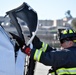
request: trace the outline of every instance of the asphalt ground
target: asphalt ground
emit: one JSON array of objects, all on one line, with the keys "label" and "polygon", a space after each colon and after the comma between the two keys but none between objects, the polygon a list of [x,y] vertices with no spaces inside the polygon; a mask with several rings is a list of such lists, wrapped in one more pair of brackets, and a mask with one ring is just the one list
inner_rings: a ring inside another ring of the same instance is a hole
[{"label": "asphalt ground", "polygon": [[36,65],[35,69],[34,73],[35,71],[34,75],[47,75],[48,71],[51,67],[52,66],[46,66],[41,63],[37,62]]}]

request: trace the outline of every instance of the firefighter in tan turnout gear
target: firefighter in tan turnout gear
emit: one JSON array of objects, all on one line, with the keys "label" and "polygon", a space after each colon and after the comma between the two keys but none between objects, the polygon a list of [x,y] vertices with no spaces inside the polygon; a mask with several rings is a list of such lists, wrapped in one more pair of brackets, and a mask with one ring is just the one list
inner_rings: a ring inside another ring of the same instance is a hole
[{"label": "firefighter in tan turnout gear", "polygon": [[74,75],[76,74],[76,46],[74,46],[74,41],[76,38],[76,33],[71,29],[67,30],[62,30],[60,34],[60,39],[59,37],[61,45],[63,48],[62,50],[58,50],[54,49],[47,44],[45,44],[45,43],[40,41],[38,37],[36,35],[35,37],[32,43],[33,43],[34,48],[31,50],[26,45],[23,49],[22,46],[24,46],[20,44],[20,48],[21,47],[23,52],[27,54],[30,53],[30,58],[33,60],[35,60],[42,63],[47,66],[52,66],[52,68],[49,72],[50,75],[68,75],[66,74],[71,75],[75,74]]}]

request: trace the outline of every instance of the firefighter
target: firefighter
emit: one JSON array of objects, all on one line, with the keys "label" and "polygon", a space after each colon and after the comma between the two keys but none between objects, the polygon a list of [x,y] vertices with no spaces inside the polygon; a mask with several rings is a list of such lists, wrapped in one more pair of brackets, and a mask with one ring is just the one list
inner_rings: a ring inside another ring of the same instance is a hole
[{"label": "firefighter", "polygon": [[[59,40],[60,39],[61,46],[64,48],[62,50],[58,50],[54,49],[47,44],[44,43],[40,41],[38,37],[35,37],[32,43],[33,43],[34,48],[31,50],[30,49],[28,46],[22,45],[20,44],[21,49],[22,47],[22,52],[27,53],[25,54],[30,55],[30,57],[33,61],[33,59],[37,61],[42,63],[47,66],[52,66],[52,68],[49,72],[50,75],[68,75],[66,74],[71,75],[76,74],[76,59],[75,61],[76,57],[76,46],[74,46],[74,42],[76,35],[76,33],[71,29],[67,30],[65,30],[61,31],[60,36]],[[19,41],[18,39],[17,41]]]}]

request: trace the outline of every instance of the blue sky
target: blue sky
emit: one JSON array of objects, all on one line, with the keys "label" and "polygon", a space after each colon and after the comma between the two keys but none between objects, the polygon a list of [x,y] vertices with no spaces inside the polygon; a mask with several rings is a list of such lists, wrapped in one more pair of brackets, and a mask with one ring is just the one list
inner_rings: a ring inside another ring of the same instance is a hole
[{"label": "blue sky", "polygon": [[67,10],[71,10],[71,13],[73,17],[76,17],[76,0],[1,0],[0,3],[0,16],[4,16],[6,12],[19,6],[24,2],[28,3],[37,13],[38,15],[38,19],[60,19],[64,17],[65,17],[65,13]]}]

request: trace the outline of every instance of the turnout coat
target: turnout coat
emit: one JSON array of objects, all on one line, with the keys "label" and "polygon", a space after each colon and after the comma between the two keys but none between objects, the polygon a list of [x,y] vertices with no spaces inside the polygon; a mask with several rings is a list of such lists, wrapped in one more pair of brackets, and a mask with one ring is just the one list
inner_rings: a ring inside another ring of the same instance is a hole
[{"label": "turnout coat", "polygon": [[73,46],[69,48],[61,50],[58,50],[54,49],[47,44],[46,44],[42,42],[42,48],[38,49],[33,49],[31,52],[31,59],[33,59],[44,64],[44,65],[51,66],[52,66],[52,69],[48,72],[52,74],[50,75],[59,75],[70,74],[68,75],[72,74],[76,74],[76,59],[75,61],[76,57],[76,47]]}]

